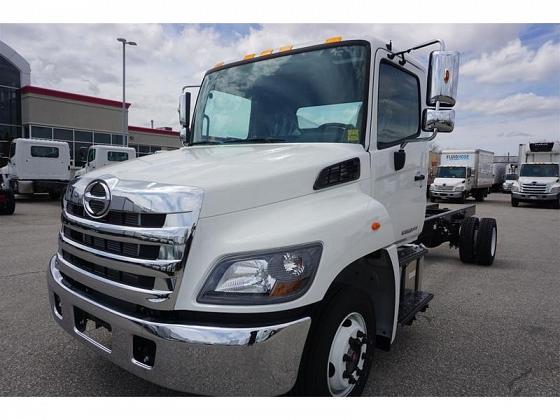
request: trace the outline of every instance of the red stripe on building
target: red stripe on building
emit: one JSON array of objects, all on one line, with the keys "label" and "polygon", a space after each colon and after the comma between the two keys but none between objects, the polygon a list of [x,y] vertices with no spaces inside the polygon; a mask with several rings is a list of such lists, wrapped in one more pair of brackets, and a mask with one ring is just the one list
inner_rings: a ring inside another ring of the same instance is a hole
[{"label": "red stripe on building", "polygon": [[[21,94],[35,94],[52,97],[100,105],[122,108],[122,102],[101,98],[84,95],[61,91],[33,86],[28,85],[20,89]],[[127,102],[126,106],[127,110],[131,104]]]},{"label": "red stripe on building", "polygon": [[145,127],[131,126],[129,126],[128,129],[133,132],[143,132],[153,134],[159,134],[164,135],[175,136],[173,137],[179,136],[180,133],[176,131],[167,130],[161,129],[153,129]]}]

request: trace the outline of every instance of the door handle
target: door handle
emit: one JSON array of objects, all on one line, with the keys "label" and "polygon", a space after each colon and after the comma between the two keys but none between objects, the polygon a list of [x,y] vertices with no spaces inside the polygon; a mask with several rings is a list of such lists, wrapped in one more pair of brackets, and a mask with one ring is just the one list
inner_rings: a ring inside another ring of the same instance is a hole
[{"label": "door handle", "polygon": [[414,180],[417,181],[421,181],[425,179],[425,175],[421,174],[419,175],[415,175]]}]

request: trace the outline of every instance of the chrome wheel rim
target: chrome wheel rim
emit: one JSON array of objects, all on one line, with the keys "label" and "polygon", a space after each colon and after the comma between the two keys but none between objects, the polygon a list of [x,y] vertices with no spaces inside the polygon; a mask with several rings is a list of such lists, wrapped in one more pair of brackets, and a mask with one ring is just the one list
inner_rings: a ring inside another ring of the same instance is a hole
[{"label": "chrome wheel rim", "polygon": [[354,312],[346,316],[340,324],[333,338],[330,349],[327,367],[327,381],[330,394],[334,396],[346,396],[350,394],[356,385],[359,378],[363,373],[363,369],[365,361],[365,355],[367,351],[367,330],[365,321],[361,314]]}]

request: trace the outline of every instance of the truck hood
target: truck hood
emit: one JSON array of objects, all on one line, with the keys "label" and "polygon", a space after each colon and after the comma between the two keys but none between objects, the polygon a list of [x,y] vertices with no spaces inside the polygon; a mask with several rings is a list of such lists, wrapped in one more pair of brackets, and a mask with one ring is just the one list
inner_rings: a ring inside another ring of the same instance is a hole
[{"label": "truck hood", "polygon": [[518,181],[520,185],[521,184],[530,184],[534,182],[540,184],[548,184],[546,185],[553,184],[557,182],[558,182],[558,177],[519,177]]},{"label": "truck hood", "polygon": [[464,178],[435,178],[433,184],[437,186],[452,186],[454,187],[463,184]]},{"label": "truck hood", "polygon": [[313,193],[313,185],[320,171],[327,166],[359,156],[361,163],[361,179],[369,177],[369,163],[368,154],[360,144],[307,143],[305,144],[272,144],[204,146],[185,147],[178,150],[144,157],[94,170],[81,177],[81,179],[94,179],[102,175],[111,175],[123,179],[198,187],[204,190],[204,197],[200,217],[208,217],[243,210],[290,199]]}]

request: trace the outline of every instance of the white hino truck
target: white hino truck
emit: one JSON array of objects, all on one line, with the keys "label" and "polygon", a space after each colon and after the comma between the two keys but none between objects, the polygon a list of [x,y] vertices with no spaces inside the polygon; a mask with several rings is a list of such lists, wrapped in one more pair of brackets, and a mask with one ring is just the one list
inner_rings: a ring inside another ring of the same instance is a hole
[{"label": "white hino truck", "polygon": [[5,185],[9,187],[13,193],[22,194],[47,193],[53,198],[60,198],[70,179],[70,151],[68,143],[50,140],[38,139],[17,138],[11,142],[9,161],[7,165],[0,169],[0,175]]},{"label": "white hino truck", "polygon": [[472,196],[478,201],[483,201],[485,197],[489,194],[494,182],[493,165],[493,160],[494,152],[477,149],[475,150],[447,150],[441,152],[440,165],[437,170],[437,174],[430,188],[430,196],[432,203],[437,199],[455,199],[463,202],[467,197]]},{"label": "white hino truck", "polygon": [[80,169],[75,172],[75,176],[81,176],[93,170],[103,167],[127,161],[136,158],[136,152],[134,148],[130,147],[103,145],[91,145],[86,152],[86,162],[83,168]]},{"label": "white hino truck", "polygon": [[560,208],[560,142],[535,142],[537,143],[521,144],[519,150],[519,176],[517,180],[512,183],[511,192],[511,205],[517,208],[520,202],[531,203],[549,203],[556,209]]},{"label": "white hino truck", "polygon": [[[64,196],[58,250],[49,263],[47,278],[49,297],[54,320],[71,335],[121,367],[151,382],[185,392],[214,395],[278,395],[290,392],[306,395],[349,396],[362,394],[376,349],[389,350],[401,326],[411,324],[418,312],[426,310],[434,295],[422,288],[422,261],[427,249],[449,241],[464,262],[492,265],[496,251],[497,231],[495,219],[474,217],[475,205],[453,210],[425,203],[428,145],[438,132],[452,132],[459,63],[458,53],[446,51],[443,41],[433,40],[401,51],[375,39],[344,39],[337,37],[317,45],[266,51],[232,63],[218,65],[206,72],[190,119],[190,91],[182,91],[179,112],[185,148],[93,170],[71,182]],[[438,45],[430,54],[428,72],[414,59],[411,51]]]}]

